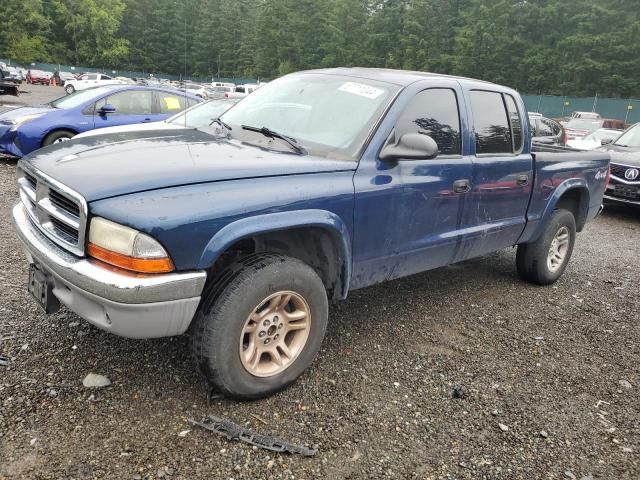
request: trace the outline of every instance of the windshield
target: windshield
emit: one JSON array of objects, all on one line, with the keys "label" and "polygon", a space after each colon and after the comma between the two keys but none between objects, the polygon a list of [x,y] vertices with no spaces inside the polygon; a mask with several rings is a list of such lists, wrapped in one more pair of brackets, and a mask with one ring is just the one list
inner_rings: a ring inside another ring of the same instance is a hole
[{"label": "windshield", "polygon": [[602,121],[598,120],[588,119],[573,119],[564,126],[567,128],[586,130],[593,131],[599,129],[602,125]]},{"label": "windshield", "polygon": [[86,102],[108,93],[112,91],[109,87],[99,87],[95,88],[79,91],[52,101],[48,104],[56,108],[65,109],[71,109],[81,105]]},{"label": "windshield", "polygon": [[[292,138],[310,154],[339,159],[356,159],[367,136],[382,113],[400,87],[373,80],[325,74],[302,73],[289,75],[276,80],[255,91],[222,116],[222,120],[233,127],[232,136],[248,143],[258,143],[266,140],[264,135],[243,129],[242,125],[265,127],[278,133]],[[268,138],[266,149],[285,143]]]},{"label": "windshield", "polygon": [[628,130],[615,141],[614,145],[624,146],[631,147],[640,147],[640,123],[635,125]]},{"label": "windshield", "polygon": [[585,140],[601,141],[607,139],[615,139],[622,132],[618,132],[609,130],[598,130],[586,136]]},{"label": "windshield", "polygon": [[221,115],[237,102],[228,100],[215,100],[199,104],[166,120],[167,123],[183,126],[194,128],[209,126],[213,120]]}]

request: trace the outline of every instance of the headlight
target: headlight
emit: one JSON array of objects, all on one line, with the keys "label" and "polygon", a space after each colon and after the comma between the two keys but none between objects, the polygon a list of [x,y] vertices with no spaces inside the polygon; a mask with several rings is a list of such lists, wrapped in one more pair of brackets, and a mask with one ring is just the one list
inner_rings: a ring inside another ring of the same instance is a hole
[{"label": "headlight", "polygon": [[19,126],[25,123],[27,123],[36,119],[45,114],[43,113],[39,113],[37,114],[23,115],[12,120],[13,126],[10,131],[15,131]]},{"label": "headlight", "polygon": [[166,273],[174,270],[174,265],[164,248],[152,237],[133,229],[96,216],[91,221],[89,233],[88,255],[109,264],[131,271],[145,273]]}]

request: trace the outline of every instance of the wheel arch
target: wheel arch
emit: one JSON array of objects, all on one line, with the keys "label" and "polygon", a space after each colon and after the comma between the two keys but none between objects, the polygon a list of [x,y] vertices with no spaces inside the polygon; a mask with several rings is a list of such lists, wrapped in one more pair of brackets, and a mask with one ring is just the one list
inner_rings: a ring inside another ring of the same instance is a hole
[{"label": "wheel arch", "polygon": [[576,232],[582,231],[586,223],[589,209],[590,199],[590,195],[588,185],[584,179],[569,179],[556,188],[549,200],[535,235],[531,236],[533,240],[539,238],[543,231],[545,226],[552,214],[556,209],[561,208],[568,210],[573,213],[576,223]]},{"label": "wheel arch", "polygon": [[263,252],[280,253],[297,258],[314,268],[321,278],[331,297],[335,299],[346,298],[350,281],[352,264],[350,235],[346,225],[338,215],[324,210],[304,210],[273,213],[244,218],[231,223],[219,230],[209,242],[199,260],[198,267],[209,271],[219,271],[242,255]]},{"label": "wheel arch", "polygon": [[60,131],[67,131],[72,132],[75,136],[79,133],[78,129],[64,126],[56,126],[44,132],[41,138],[39,143],[41,148],[44,146],[44,142],[47,137],[51,134]]}]

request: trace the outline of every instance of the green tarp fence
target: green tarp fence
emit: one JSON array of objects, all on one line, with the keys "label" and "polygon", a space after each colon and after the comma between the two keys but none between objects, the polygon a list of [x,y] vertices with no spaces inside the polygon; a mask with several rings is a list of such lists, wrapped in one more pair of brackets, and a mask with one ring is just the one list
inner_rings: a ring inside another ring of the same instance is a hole
[{"label": "green tarp fence", "polygon": [[537,112],[551,118],[559,118],[569,116],[572,112],[577,111],[598,112],[603,118],[612,118],[625,121],[630,124],[640,122],[640,100],[636,99],[620,99],[596,97],[579,97],[536,95],[523,95],[523,99],[529,112]]}]

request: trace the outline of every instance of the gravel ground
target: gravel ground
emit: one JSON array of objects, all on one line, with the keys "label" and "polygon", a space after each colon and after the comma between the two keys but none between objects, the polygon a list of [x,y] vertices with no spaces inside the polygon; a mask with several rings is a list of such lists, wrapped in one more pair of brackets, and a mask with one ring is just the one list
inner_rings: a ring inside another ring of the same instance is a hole
[{"label": "gravel ground", "polygon": [[[27,266],[10,224],[10,210],[15,197],[14,162],[0,161],[0,256],[5,261],[0,276],[0,354],[9,358],[7,366],[0,365],[0,479],[307,479],[415,478],[420,479],[640,479],[640,302],[636,283],[640,266],[640,211],[628,209],[608,209],[579,236],[572,263],[556,286],[540,288],[521,282],[515,274],[513,250],[355,292],[347,301],[331,308],[331,320],[320,358],[291,389],[265,400],[245,404],[207,396],[207,390],[190,363],[186,338],[140,341],[118,338],[91,327],[67,310],[48,317],[41,314],[26,293]],[[255,449],[190,425],[187,420],[211,414],[226,417],[259,431],[320,449],[314,458],[302,458]],[[108,376],[113,385],[92,391],[81,384],[90,371]],[[455,398],[452,391],[460,386],[463,398]]]},{"label": "gravel ground", "polygon": [[54,87],[39,85],[31,85],[23,82],[20,88],[20,96],[16,97],[7,95],[0,96],[0,112],[21,106],[41,104],[47,103],[66,94],[61,86]]}]

